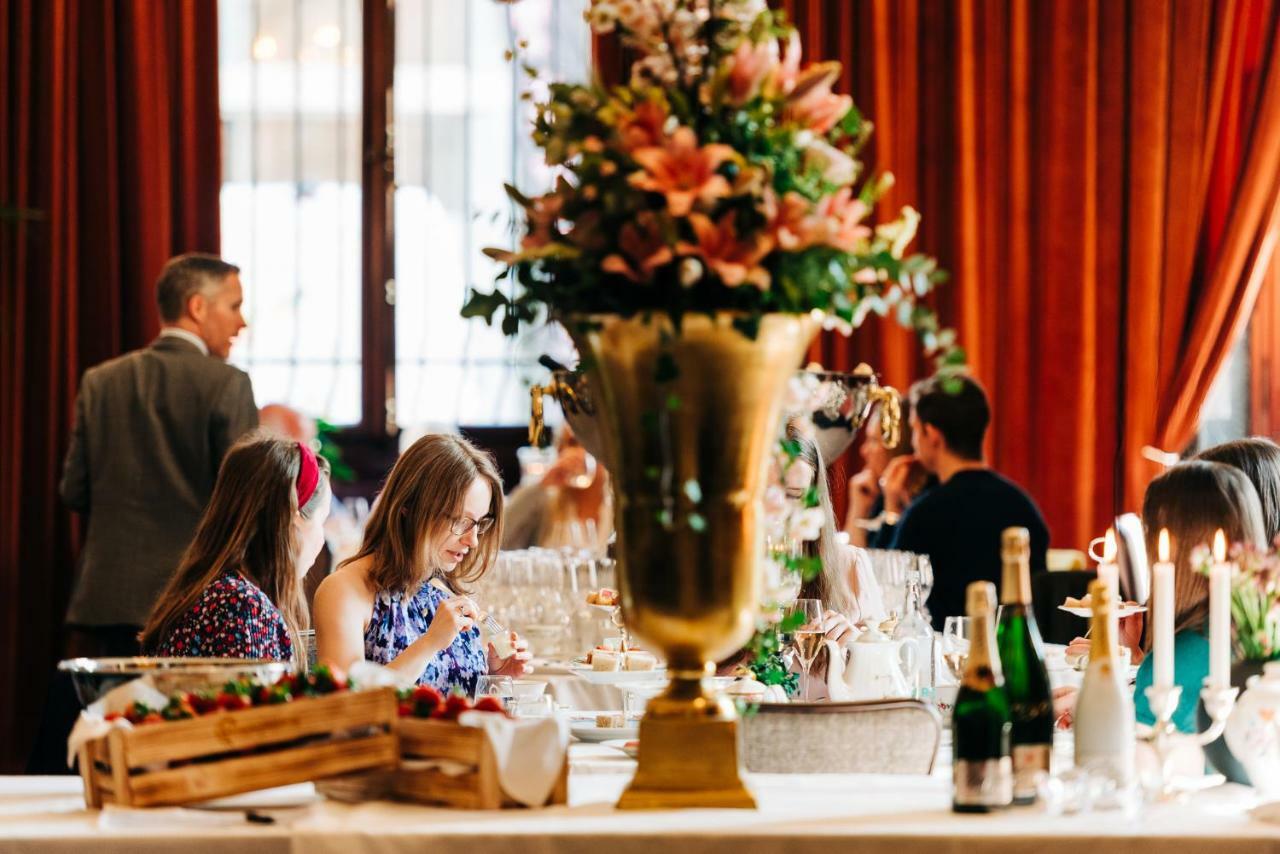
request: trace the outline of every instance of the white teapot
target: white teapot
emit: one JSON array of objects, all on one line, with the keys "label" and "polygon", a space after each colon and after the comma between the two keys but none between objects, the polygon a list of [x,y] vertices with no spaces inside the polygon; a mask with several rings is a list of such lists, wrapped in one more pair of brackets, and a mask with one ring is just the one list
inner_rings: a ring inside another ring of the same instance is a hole
[{"label": "white teapot", "polygon": [[888,698],[911,698],[913,694],[911,677],[915,670],[915,650],[911,644],[892,639],[875,627],[870,627],[848,646],[848,661],[846,665],[841,655],[830,655],[828,679],[831,700],[876,700]]},{"label": "white teapot", "polygon": [[1251,676],[1247,681],[1247,688],[1231,712],[1225,731],[1225,740],[1232,753],[1243,766],[1253,786],[1265,797],[1280,796],[1280,660],[1265,663],[1262,675]]}]

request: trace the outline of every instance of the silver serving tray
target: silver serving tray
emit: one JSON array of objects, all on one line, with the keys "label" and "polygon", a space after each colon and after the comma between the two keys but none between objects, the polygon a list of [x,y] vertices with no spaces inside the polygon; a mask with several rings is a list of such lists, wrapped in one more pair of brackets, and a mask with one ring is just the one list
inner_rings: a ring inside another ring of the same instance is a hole
[{"label": "silver serving tray", "polygon": [[166,695],[179,691],[193,691],[208,688],[218,688],[228,681],[246,676],[262,684],[270,684],[292,669],[292,663],[266,660],[223,658],[122,657],[118,658],[77,658],[60,661],[58,669],[71,675],[81,704],[87,706],[116,687],[143,676],[150,676],[157,689]]}]

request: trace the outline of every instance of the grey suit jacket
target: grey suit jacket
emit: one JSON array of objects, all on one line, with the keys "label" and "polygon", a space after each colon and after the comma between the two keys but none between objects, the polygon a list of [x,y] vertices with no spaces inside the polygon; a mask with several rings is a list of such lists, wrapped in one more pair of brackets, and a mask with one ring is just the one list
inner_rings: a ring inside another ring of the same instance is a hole
[{"label": "grey suit jacket", "polygon": [[190,541],[211,494],[221,460],[232,443],[257,425],[257,411],[248,374],[218,359],[203,355],[192,343],[164,335],[145,348],[96,366],[85,373],[77,396],[75,423],[59,489],[67,506],[87,516],[87,530],[80,558],[80,569],[67,617],[69,623],[89,626],[142,625]]}]

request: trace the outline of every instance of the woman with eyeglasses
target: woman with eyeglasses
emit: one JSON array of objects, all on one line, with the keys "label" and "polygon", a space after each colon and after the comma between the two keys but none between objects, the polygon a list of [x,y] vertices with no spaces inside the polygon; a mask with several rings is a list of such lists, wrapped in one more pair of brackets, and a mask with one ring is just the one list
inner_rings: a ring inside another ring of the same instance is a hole
[{"label": "woman with eyeglasses", "polygon": [[466,591],[494,563],[501,539],[503,511],[502,483],[491,457],[460,437],[428,434],[416,442],[395,462],[367,524],[361,549],[320,584],[314,603],[318,659],[345,669],[362,659],[383,664],[421,685],[431,685],[445,693],[457,688],[471,694],[480,674],[521,675],[528,671],[529,654],[523,641],[511,634],[513,654],[501,657],[492,644],[482,643],[477,625],[484,615]]}]

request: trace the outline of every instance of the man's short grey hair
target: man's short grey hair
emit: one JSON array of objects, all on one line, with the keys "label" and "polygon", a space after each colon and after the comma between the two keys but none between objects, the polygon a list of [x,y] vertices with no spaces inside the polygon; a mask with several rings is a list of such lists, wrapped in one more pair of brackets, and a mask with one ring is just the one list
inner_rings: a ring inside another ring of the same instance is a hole
[{"label": "man's short grey hair", "polygon": [[190,253],[174,257],[167,262],[157,281],[157,300],[162,320],[170,323],[178,321],[185,313],[188,301],[194,295],[202,292],[207,293],[221,285],[225,277],[239,272],[240,268],[213,255],[204,253]]}]

